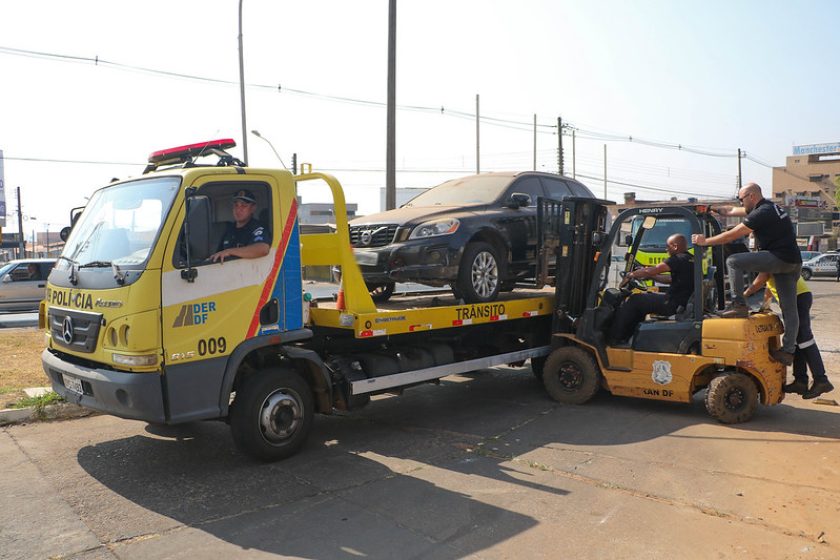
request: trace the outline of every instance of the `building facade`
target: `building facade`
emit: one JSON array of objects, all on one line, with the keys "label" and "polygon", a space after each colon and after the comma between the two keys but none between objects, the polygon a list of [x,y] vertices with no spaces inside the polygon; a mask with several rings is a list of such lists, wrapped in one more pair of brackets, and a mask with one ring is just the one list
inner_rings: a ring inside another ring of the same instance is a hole
[{"label": "building facade", "polygon": [[776,201],[789,209],[792,218],[797,225],[797,232],[800,237],[811,236],[818,236],[835,240],[840,226],[836,198],[840,185],[840,142],[832,143],[794,146],[792,155],[787,157],[784,167],[773,167],[773,196]]}]

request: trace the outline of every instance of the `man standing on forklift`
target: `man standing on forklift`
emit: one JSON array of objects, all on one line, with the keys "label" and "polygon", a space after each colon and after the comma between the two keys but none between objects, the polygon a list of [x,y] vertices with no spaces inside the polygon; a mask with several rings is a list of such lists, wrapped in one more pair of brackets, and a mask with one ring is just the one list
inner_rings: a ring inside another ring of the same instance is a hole
[{"label": "man standing on forklift", "polygon": [[[654,278],[657,282],[670,284],[666,293],[644,293],[631,295],[619,308],[609,334],[610,344],[620,344],[625,342],[633,333],[637,324],[641,322],[650,313],[667,316],[674,315],[679,307],[685,307],[694,290],[694,264],[693,255],[687,251],[687,239],[681,234],[674,234],[667,239],[666,246],[669,257],[655,266],[638,269],[627,274],[624,282],[634,279]],[[664,274],[670,271],[670,276]]]},{"label": "man standing on forklift", "polygon": [[743,295],[745,287],[744,271],[767,272],[773,274],[783,316],[784,330],[781,349],[770,350],[771,357],[784,365],[792,365],[799,325],[796,289],[802,262],[793,225],[786,211],[762,196],[760,185],[750,183],[738,191],[738,198],[742,206],[737,208],[729,206],[720,207],[716,210],[723,216],[745,216],[745,220],[730,230],[708,238],[701,234],[692,234],[692,241],[695,245],[704,246],[720,245],[753,233],[759,250],[751,253],[734,254],[728,257],[726,264],[729,271],[732,291],[732,302],[730,307],[721,314],[726,318],[746,318],[750,312]]}]

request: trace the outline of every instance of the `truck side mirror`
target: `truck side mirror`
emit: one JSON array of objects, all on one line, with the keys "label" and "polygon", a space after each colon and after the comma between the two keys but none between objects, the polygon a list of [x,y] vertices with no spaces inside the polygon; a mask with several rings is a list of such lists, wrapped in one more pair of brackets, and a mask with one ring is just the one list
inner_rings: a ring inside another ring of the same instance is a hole
[{"label": "truck side mirror", "polygon": [[203,195],[195,195],[189,198],[188,208],[188,212],[185,225],[188,230],[188,235],[186,240],[189,245],[190,259],[193,262],[199,262],[208,258],[216,250],[211,245],[211,221],[210,202],[208,197]]},{"label": "truck side mirror", "polygon": [[70,226],[66,226],[60,230],[59,236],[62,241],[66,242],[69,237],[70,233],[72,229]]}]

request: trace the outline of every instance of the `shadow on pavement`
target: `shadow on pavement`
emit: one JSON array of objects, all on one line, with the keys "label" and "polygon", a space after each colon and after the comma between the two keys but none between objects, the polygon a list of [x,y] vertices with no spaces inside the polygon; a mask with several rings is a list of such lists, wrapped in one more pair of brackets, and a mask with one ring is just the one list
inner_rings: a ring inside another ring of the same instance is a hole
[{"label": "shadow on pavement", "polygon": [[[237,546],[304,558],[389,557],[398,549],[401,557],[461,558],[500,543],[537,525],[513,490],[525,488],[563,497],[568,489],[542,484],[508,464],[508,458],[547,446],[613,446],[655,439],[701,423],[718,424],[707,416],[701,400],[681,404],[617,397],[602,393],[585,406],[562,406],[552,402],[528,369],[500,368],[469,375],[446,378],[437,386],[427,385],[406,392],[404,396],[377,399],[364,409],[343,417],[317,417],[308,445],[294,458],[274,464],[255,463],[234,448],[227,426],[220,422],[147,427],[147,434],[84,447],[78,453],[78,463],[98,482],[139,506]],[[752,422],[727,428],[735,439],[763,439],[761,433],[789,433],[840,439],[838,413],[782,406],[760,408]],[[126,538],[134,529],[128,524],[123,532],[116,526],[113,538]],[[484,491],[493,493],[495,506],[481,499]],[[568,484],[561,476],[550,484]]]}]

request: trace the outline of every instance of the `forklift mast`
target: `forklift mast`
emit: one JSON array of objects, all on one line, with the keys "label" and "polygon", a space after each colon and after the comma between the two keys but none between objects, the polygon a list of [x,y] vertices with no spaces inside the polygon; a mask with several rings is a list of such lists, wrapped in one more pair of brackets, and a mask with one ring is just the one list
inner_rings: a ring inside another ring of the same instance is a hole
[{"label": "forklift mast", "polygon": [[[555,289],[555,312],[553,322],[553,332],[573,332],[572,318],[580,316],[587,306],[587,297],[592,284],[601,245],[607,237],[608,207],[614,202],[588,198],[570,197],[562,201],[540,198],[538,202],[538,284],[554,285]],[[554,264],[552,277],[550,266]]]}]

